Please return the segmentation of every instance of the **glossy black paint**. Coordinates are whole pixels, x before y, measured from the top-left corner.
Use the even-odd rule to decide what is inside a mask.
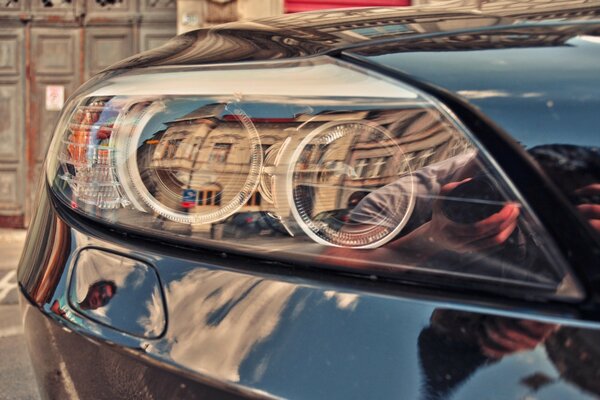
[[[225,389],[217,383],[208,383],[189,378],[167,366],[121,348],[116,347],[65,328],[64,325],[46,317],[39,309],[29,303],[22,301],[22,313],[27,331],[26,339],[32,362],[35,366],[36,378],[44,398],[53,399],[69,398],[96,399],[166,398],[173,399],[222,399],[259,398],[263,397],[256,394]]]
[[[585,20],[600,15],[599,6],[583,4],[576,9],[569,9],[565,3],[565,9],[546,11],[543,4],[537,9],[526,4],[515,3],[506,9],[492,8],[487,14],[485,8],[475,11],[469,6],[453,6],[452,11],[439,7],[367,8],[340,10],[331,10],[294,14],[248,22],[237,22],[190,32],[176,37],[162,47],[133,56],[108,68],[113,70],[159,66],[176,66],[276,60],[313,56],[337,52],[366,44],[370,46],[413,37],[432,37],[451,32],[475,32],[515,25],[537,25],[537,20],[547,17],[574,20]],[[392,32],[368,36],[352,34],[358,32],[362,27],[393,26],[403,28]]]
[[[168,66],[202,65],[220,63],[245,62],[276,60],[315,56],[339,50],[353,44],[371,41],[339,33],[345,28],[352,29],[352,24],[358,21],[365,23],[389,22],[404,23],[415,20],[412,12],[397,8],[367,8],[352,10],[303,13],[248,22],[237,22],[206,29],[189,32],[176,37],[163,46],[131,57],[111,66],[106,70],[114,70],[147,67]],[[427,21],[430,32],[437,32],[441,29],[433,21],[453,20],[458,21],[467,21],[475,25],[483,25],[513,22],[509,18],[483,17],[473,12],[450,12],[433,9],[420,17]],[[341,20],[347,20],[348,27],[340,26]]]
[[[398,42],[394,45],[371,47],[366,51],[355,48],[354,52],[367,57],[373,63],[392,68],[413,78],[445,89],[465,99],[509,133],[526,148],[549,144],[564,143],[583,146],[600,146],[600,137],[597,128],[600,124],[600,116],[596,111],[600,105],[600,72],[597,61],[600,56],[600,22],[590,22],[576,25],[565,24],[547,27],[510,28],[487,32],[481,31],[471,35],[456,35],[450,34],[430,39],[417,39]]]
[[[76,394],[81,398],[130,398],[141,393],[143,397],[196,398],[274,397],[305,398],[486,398],[493,394],[495,398],[591,398],[600,396],[599,324],[585,321],[577,305],[538,304],[373,281],[361,278],[268,263],[121,233],[61,211],[43,186],[19,269],[26,334],[40,386],[50,399]],[[67,298],[73,264],[82,249],[101,249],[147,263],[157,272],[165,298],[167,320],[165,333],[154,339],[135,337],[95,322],[73,308]],[[184,35],[158,50],[128,60],[112,68],[115,74],[121,68],[243,61],[260,61],[339,52],[355,44],[324,33],[338,21],[320,24],[313,29],[306,28],[306,17],[300,16],[295,23],[289,19],[264,21],[261,25],[236,25]],[[456,96],[469,78],[458,79],[455,87],[445,74],[424,67],[422,72],[398,53],[393,56],[354,61],[381,64],[381,68],[405,72],[409,78],[421,79],[454,92],[437,91],[465,121],[480,127],[491,143],[506,146],[507,154],[520,154],[501,134],[494,122],[514,134],[512,127],[505,125],[499,103],[488,104],[486,99],[461,99]],[[464,20],[466,28],[479,20],[478,33],[486,26],[510,24],[528,17],[486,17],[474,14],[422,13],[422,20],[455,18]],[[413,18],[407,10],[391,10],[369,18],[384,21]],[[418,42],[427,34],[440,36],[439,27],[430,26],[428,32],[408,33],[402,43]],[[524,107],[538,97],[517,96],[514,91],[495,87],[510,94],[499,101],[514,101]],[[133,308],[124,310],[134,320],[146,315],[147,310]],[[527,91],[549,80],[532,74]],[[520,163],[536,174],[535,167],[521,153]],[[468,53],[485,63],[486,49]],[[565,206],[559,194],[549,191],[555,205]],[[365,19],[370,11],[357,11],[351,19]],[[481,76],[480,83],[494,84],[493,75]],[[480,107],[493,121],[480,117],[473,105]],[[426,56],[444,58],[443,43],[437,52]],[[589,78],[593,72],[593,63],[583,63]],[[554,44],[539,50],[555,54]],[[596,47],[583,49],[596,59]],[[412,51],[413,58],[423,61],[424,54]],[[514,60],[512,68],[530,68]],[[560,226],[553,226],[555,237],[560,237]],[[598,101],[594,93],[589,99],[593,105]],[[460,75],[458,62],[454,67],[456,77]],[[472,90],[493,90],[479,85]],[[289,28],[276,28],[287,21]],[[495,83],[511,83],[509,78]],[[586,10],[595,16],[596,8]],[[573,217],[571,223],[582,222]]]
[[[450,91],[414,78],[393,68],[373,63],[368,59],[355,53],[350,52],[340,55],[345,60],[367,68],[373,68],[384,74],[401,80],[421,89],[439,100],[451,110],[495,159],[517,188],[534,208],[545,227],[555,240],[556,245],[562,250],[562,254],[568,259],[572,268],[578,272],[589,296],[580,307],[592,320],[596,318],[598,306],[598,282],[600,271],[600,252],[597,235],[569,201],[561,186],[531,157],[520,143],[476,107]]]
[[[569,194],[564,186],[555,176],[543,172],[526,151],[550,145],[600,146],[600,140],[600,115],[595,111],[600,104],[600,92],[598,86],[600,76],[596,60],[600,57],[599,21],[587,21],[583,23],[563,23],[540,26],[500,28],[468,34],[440,34],[433,38],[411,38],[377,46],[356,47],[343,53],[345,59],[379,71],[417,86],[444,102],[468,127],[504,169],[518,188],[534,207],[575,269],[588,276],[588,289],[592,294],[589,307],[593,311],[597,302],[597,282],[600,271],[600,255],[597,236],[570,205],[566,198]]]
[[[64,222],[44,194],[36,222],[32,228],[50,240],[36,243],[32,234],[24,254],[41,254],[62,247],[61,262],[34,266],[22,263],[19,271],[28,341],[42,390],[53,398],[73,389],[81,398],[127,398],[133,390],[159,397],[170,392],[177,398],[225,397],[229,396],[305,398],[439,398],[454,394],[459,397],[482,398],[493,389],[499,398],[517,398],[536,392],[540,397],[585,398],[598,394],[593,377],[580,375],[580,363],[571,356],[572,342],[566,343],[562,333],[576,339],[577,352],[586,354],[589,373],[593,375],[600,365],[600,355],[594,344],[598,335],[593,323],[579,329],[568,325],[581,325],[568,310],[508,301],[500,307],[473,297],[360,280],[257,263],[250,265],[233,256],[216,255],[199,249],[176,248],[112,233],[81,220]],[[153,340],[128,335],[84,317],[66,301],[73,262],[81,249],[99,248],[151,264],[161,278],[167,306],[168,326],[165,334]],[[528,347],[517,353],[499,346],[493,335],[509,335],[509,331],[526,337]],[[133,307],[126,310],[133,320],[145,315],[146,310]],[[46,284],[52,284],[42,297],[40,292]],[[495,387],[500,376],[505,385]]]

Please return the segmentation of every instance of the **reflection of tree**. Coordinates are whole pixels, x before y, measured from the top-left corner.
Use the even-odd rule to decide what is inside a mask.
[[[479,369],[496,363],[506,356],[522,351],[531,351],[544,342],[557,330],[557,325],[526,320],[443,309],[437,309],[432,313],[430,325],[422,330],[418,341],[420,362],[424,375],[424,385],[422,389],[422,399],[429,400],[449,398],[461,386]],[[539,372],[522,379],[521,383],[535,391],[552,380]]]
[[[475,371],[498,361],[503,357],[519,351],[531,351],[539,344],[544,344],[548,356],[556,368],[561,378],[594,395],[600,395],[600,332],[589,329],[563,327],[525,320],[449,310],[438,309],[432,314],[430,326],[424,328],[419,337],[419,356],[424,375],[424,386],[422,390],[424,399],[440,399],[450,397]],[[535,392],[547,385],[554,383],[554,379],[538,371],[522,379],[521,383]]]
[[[561,377],[586,391],[596,395],[600,395],[600,332],[595,330],[575,328],[562,328],[546,341],[546,347],[547,353],[561,375]]]

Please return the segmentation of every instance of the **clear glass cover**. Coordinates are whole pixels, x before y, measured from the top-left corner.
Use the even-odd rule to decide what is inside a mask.
[[[47,165],[49,184],[69,208],[110,224],[154,235],[186,240],[205,247],[277,261],[344,270],[378,276],[498,290],[530,288],[525,295],[555,296],[578,299],[581,293],[538,221],[489,157],[444,107],[411,87],[339,62],[324,59],[311,62],[217,67],[189,70],[148,70],[126,73],[106,80],[77,96],[62,116]]]
[[[410,163],[392,133],[374,121],[356,120],[342,120],[325,123],[307,135],[293,153],[288,173],[284,176],[289,187],[286,191],[289,195],[290,209],[305,233],[319,243],[341,247],[364,248],[376,248],[394,238],[407,223],[414,205],[414,189],[411,181],[398,192],[392,204],[384,209],[373,210],[370,214],[363,213],[360,218],[351,218],[358,214],[351,211],[368,195],[404,176],[411,176]]]

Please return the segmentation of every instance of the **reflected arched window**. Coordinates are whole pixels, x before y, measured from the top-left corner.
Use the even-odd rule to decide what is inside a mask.
[[[261,205],[262,197],[260,193],[261,192],[256,191],[258,192],[254,192],[246,204],[248,206],[259,206]]]
[[[232,143],[215,143],[209,157],[208,162],[212,164],[225,164],[232,147]]]
[[[217,206],[221,205],[222,199],[222,189],[220,185],[215,184],[213,185],[206,186],[198,190],[197,205],[200,206]]]

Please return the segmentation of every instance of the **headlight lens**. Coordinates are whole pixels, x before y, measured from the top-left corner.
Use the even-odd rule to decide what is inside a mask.
[[[348,205],[348,209],[355,206],[375,188],[382,186],[378,181],[387,174],[411,176],[410,163],[392,133],[374,121],[355,120],[327,122],[310,133],[304,138],[291,156],[290,168],[285,176],[291,211],[305,233],[318,243],[343,247],[366,248],[376,248],[391,240],[402,230],[409,218],[414,204],[414,188],[410,185],[400,193],[393,207],[377,210],[374,214],[359,222],[352,220],[349,212],[330,213],[341,203]],[[325,211],[315,210],[315,207],[324,207]]]
[[[196,68],[192,70],[149,69],[112,76],[76,96],[62,115],[47,162],[47,178],[55,195],[73,210],[109,224],[154,235],[190,240],[207,247],[277,260],[400,278],[490,283],[494,288],[527,285],[547,294],[576,298],[581,294],[574,284],[566,285],[568,271],[530,211],[503,177],[501,172],[460,123],[439,104],[411,87],[339,62],[319,58],[310,62]]]

